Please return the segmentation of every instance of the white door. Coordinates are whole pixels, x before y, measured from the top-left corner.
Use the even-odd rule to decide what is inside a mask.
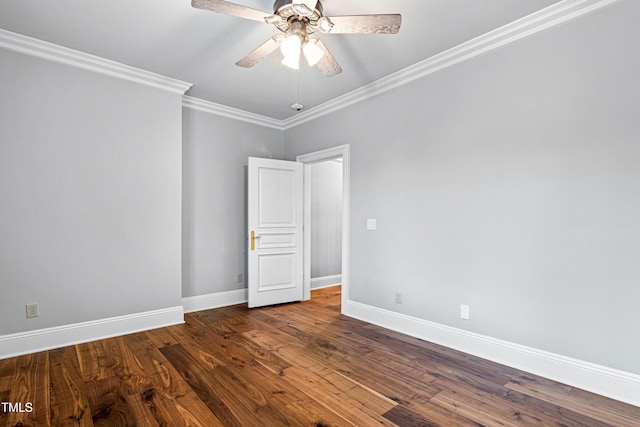
[[[303,177],[303,163],[257,158],[248,158],[248,300],[249,308],[302,300],[303,296]]]

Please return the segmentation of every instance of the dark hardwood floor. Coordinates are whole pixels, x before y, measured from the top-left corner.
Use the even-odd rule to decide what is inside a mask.
[[[34,405],[31,412],[0,412],[0,426],[252,426],[640,426],[640,409],[340,315],[340,287],[314,291],[312,301],[250,310],[242,305],[188,314],[185,324],[0,361],[0,401]]]

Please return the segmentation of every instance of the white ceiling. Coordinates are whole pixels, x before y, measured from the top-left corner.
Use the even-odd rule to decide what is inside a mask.
[[[297,100],[298,78],[300,82],[300,101],[309,109],[439,53],[553,4],[559,0],[323,0],[325,16],[384,13],[401,13],[403,18],[401,30],[397,35],[370,35],[322,34],[321,38],[343,68],[341,75],[325,78],[316,67],[310,68],[302,64],[299,73],[280,65],[281,56],[278,50],[251,69],[236,68],[235,62],[278,32],[272,25],[192,8],[189,0],[1,0],[0,5],[0,28],[195,84],[187,94],[195,97],[280,120],[297,114],[288,107]],[[236,0],[238,4],[270,12],[273,6],[273,0]]]

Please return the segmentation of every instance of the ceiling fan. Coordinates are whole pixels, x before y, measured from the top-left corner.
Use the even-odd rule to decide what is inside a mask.
[[[352,34],[395,34],[399,31],[401,23],[401,14],[354,15],[329,17],[324,15],[322,3],[318,0],[276,0],[273,8],[274,12],[270,13],[221,0],[192,0],[192,7],[272,24],[281,32],[268,40],[245,57],[237,62],[237,66],[248,68],[252,67],[280,47],[284,57],[282,64],[298,70],[302,53],[310,66],[317,65],[325,76],[332,77],[342,72],[341,67],[316,34],[317,32],[331,34],[345,33]]]

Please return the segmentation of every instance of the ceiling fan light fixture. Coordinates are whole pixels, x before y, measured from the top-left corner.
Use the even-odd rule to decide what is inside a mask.
[[[295,69],[299,69],[300,56],[304,55],[310,66],[317,66],[324,76],[332,77],[342,72],[342,68],[321,40],[314,35],[318,31],[322,33],[355,34],[397,34],[401,27],[402,16],[398,14],[343,15],[330,18],[324,15],[322,0],[274,0],[272,13],[233,3],[233,0],[191,0],[191,7],[267,23],[275,26],[280,33],[262,44],[236,63],[238,67],[251,68],[280,47],[283,54],[282,64]]]
[[[325,52],[317,46],[317,39],[310,38],[305,44],[303,48],[303,52],[308,63],[310,67],[316,65],[320,59],[324,56]]]

